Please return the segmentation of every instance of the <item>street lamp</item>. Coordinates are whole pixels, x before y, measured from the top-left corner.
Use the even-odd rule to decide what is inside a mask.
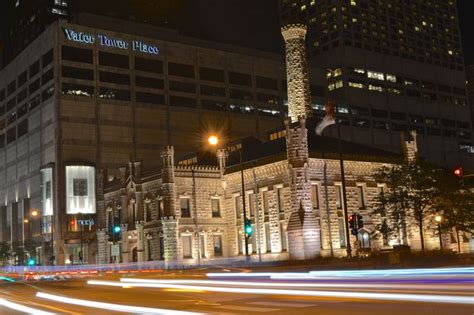
[[[434,218],[437,223],[439,239],[440,247],[441,252],[443,249],[442,239],[441,230],[441,222],[443,221],[443,217],[440,215],[436,215],[435,218]]]
[[[246,262],[250,262],[249,261],[248,241],[249,235],[246,230],[248,221],[247,218],[245,198],[245,193],[244,172],[242,154],[242,144],[239,151],[239,160],[241,175],[241,193],[242,197],[243,215],[243,224],[242,224],[244,232],[245,250]],[[216,146],[219,142],[219,138],[215,135],[211,135],[208,139],[208,143],[212,146]]]

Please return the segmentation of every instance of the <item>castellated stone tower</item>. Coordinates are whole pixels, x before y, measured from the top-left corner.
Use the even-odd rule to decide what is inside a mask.
[[[311,114],[309,83],[309,78],[306,59],[305,42],[306,27],[301,25],[290,25],[282,28],[282,34],[286,42],[289,119],[292,121],[286,123],[286,136],[287,156],[291,181],[290,185],[291,197],[291,214],[287,227],[290,259],[301,260],[312,259],[320,254],[320,229],[311,202],[311,182],[309,176],[309,158],[306,119]]]
[[[305,38],[307,29],[305,25],[293,24],[282,28],[282,34],[285,41],[286,51],[287,80],[288,100],[288,114],[291,122],[297,122],[300,116],[308,117],[312,116],[311,103],[310,84],[309,80],[307,59],[306,54]]]
[[[164,216],[162,220],[163,228],[163,235],[164,255],[165,263],[171,263],[178,260],[178,219],[176,215],[175,206],[176,202],[175,197],[175,187],[174,164],[174,150],[173,146],[167,146],[162,149],[161,155],[162,161],[162,191],[164,212]]]

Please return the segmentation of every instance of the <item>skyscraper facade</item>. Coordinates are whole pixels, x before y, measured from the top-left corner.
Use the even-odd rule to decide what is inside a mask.
[[[351,140],[394,151],[400,150],[399,133],[417,129],[420,142],[420,154],[440,164],[450,166],[458,164],[472,165],[474,159],[467,151],[472,148],[473,140],[470,109],[468,105],[463,61],[456,5],[456,1],[427,1],[423,0],[397,1],[339,0],[306,0],[302,1],[280,0],[280,11],[281,25],[297,22],[308,25],[308,54],[314,63],[327,71],[326,87],[339,105],[340,118],[344,125],[343,136]]]

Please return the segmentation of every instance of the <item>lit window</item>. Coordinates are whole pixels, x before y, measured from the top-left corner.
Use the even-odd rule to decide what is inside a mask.
[[[334,70],[333,73],[333,77],[338,77],[338,76],[342,75],[342,69],[340,68],[338,68]]]
[[[355,0],[351,0],[351,6],[357,6],[357,4]]]
[[[405,79],[404,84],[408,86],[410,85],[414,85],[414,82],[412,81],[406,80]]]
[[[365,85],[361,83],[353,82],[349,81],[348,83],[349,87],[358,88],[362,89],[365,88]]]
[[[53,8],[52,11],[53,14],[62,15],[64,16],[67,15],[66,11],[65,11],[61,9],[59,9]]]
[[[373,79],[384,81],[384,74],[382,73],[371,71],[367,71],[367,77]]]
[[[354,72],[360,74],[365,74],[365,70],[364,69],[356,68],[355,67]]]
[[[395,75],[387,74],[386,76],[386,80],[390,82],[396,83],[397,81],[396,77]]]
[[[448,53],[449,55],[453,55],[453,51],[451,50],[449,50]]]
[[[301,9],[301,11],[307,10],[306,9],[306,5],[302,5],[300,9]]]
[[[343,82],[344,81],[340,80],[336,82],[335,85],[335,89],[338,89],[343,87]]]
[[[380,86],[370,85],[369,84],[368,89],[374,91],[383,92],[383,88]]]
[[[212,198],[211,201],[211,203],[212,217],[216,218],[217,217],[221,217],[220,208],[220,199],[218,198]]]

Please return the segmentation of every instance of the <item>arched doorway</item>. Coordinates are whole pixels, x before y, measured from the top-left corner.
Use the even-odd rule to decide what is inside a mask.
[[[370,236],[369,232],[363,229],[361,229],[358,234],[358,238],[360,247],[362,249],[371,249]]]

